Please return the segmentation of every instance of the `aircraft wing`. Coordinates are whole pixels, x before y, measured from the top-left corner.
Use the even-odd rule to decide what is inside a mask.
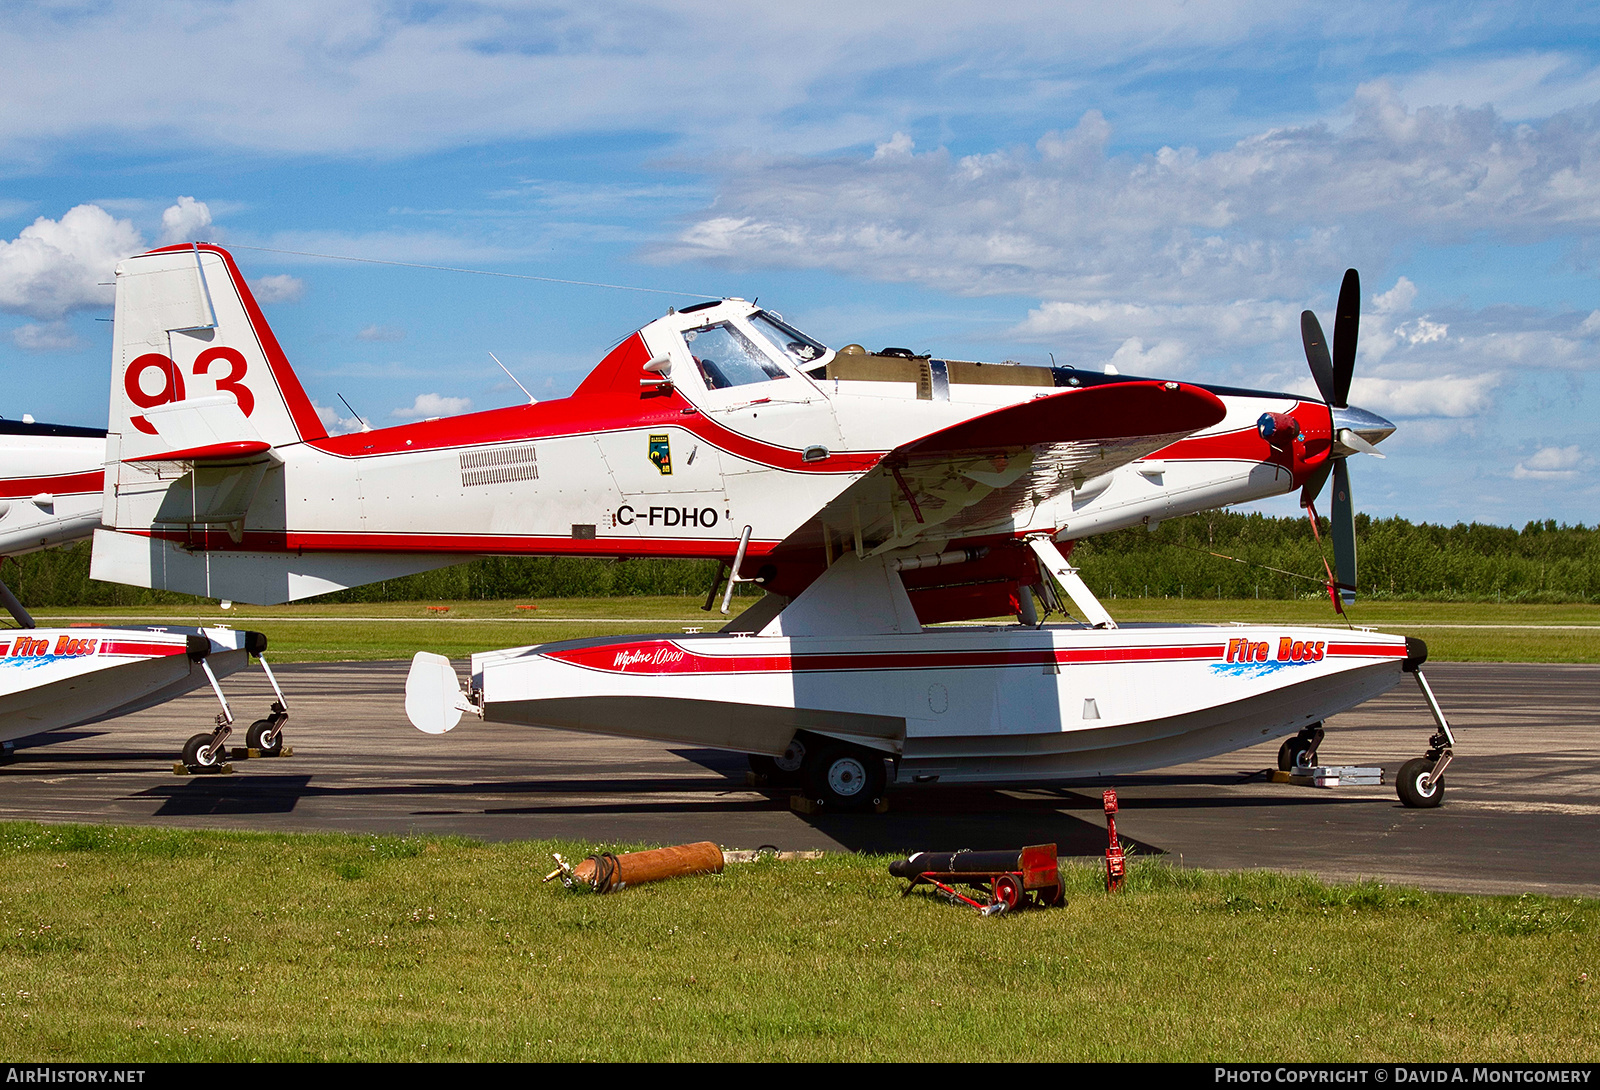
[[[1226,408],[1214,393],[1176,382],[1132,381],[1062,391],[979,415],[900,446],[787,538],[780,549],[822,546],[826,528],[835,549],[858,549],[866,555],[918,544],[1019,529],[1031,523],[1035,509],[1089,479],[1114,470],[1222,420]]]

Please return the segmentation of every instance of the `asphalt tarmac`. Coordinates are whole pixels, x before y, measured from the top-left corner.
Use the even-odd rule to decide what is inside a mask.
[[[208,689],[115,722],[28,739],[0,772],[0,819],[263,830],[457,834],[486,839],[569,838],[596,845],[714,840],[729,848],[827,849],[874,852],[999,848],[1054,841],[1063,856],[1100,856],[1107,843],[1099,782],[1020,790],[927,787],[896,790],[888,814],[808,816],[790,811],[787,794],[748,787],[742,755],[464,720],[451,734],[431,738],[412,729],[403,713],[404,662],[284,665],[276,670],[291,703],[287,758],[235,762],[232,776],[174,776],[171,765],[184,739],[208,726],[217,706]],[[1411,811],[1400,806],[1392,786],[1319,789],[1270,783],[1253,774],[1275,766],[1278,742],[1155,773],[1117,778],[1119,832],[1141,855],[1163,855],[1183,867],[1306,871],[1334,880],[1375,878],[1445,891],[1600,895],[1600,665],[1440,664],[1425,670],[1459,740],[1443,808]],[[1382,766],[1389,781],[1403,761],[1422,754],[1434,724],[1409,678],[1390,694],[1329,721],[1322,763]],[[223,682],[241,728],[266,712],[271,690],[254,668]]]

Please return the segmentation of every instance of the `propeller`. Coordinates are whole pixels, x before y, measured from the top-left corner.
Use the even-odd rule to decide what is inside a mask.
[[[1356,269],[1347,269],[1343,279],[1337,305],[1331,347],[1315,314],[1307,309],[1301,316],[1302,337],[1307,361],[1318,390],[1330,410],[1334,442],[1327,460],[1308,477],[1301,494],[1301,506],[1311,508],[1331,475],[1334,483],[1333,504],[1330,513],[1339,595],[1346,602],[1354,600],[1357,583],[1357,555],[1354,524],[1354,507],[1347,460],[1352,453],[1367,453],[1383,458],[1374,444],[1394,431],[1394,425],[1378,416],[1347,404],[1356,356],[1360,311],[1360,282]]]

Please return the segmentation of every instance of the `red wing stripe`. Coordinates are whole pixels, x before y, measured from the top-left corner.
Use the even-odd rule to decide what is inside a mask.
[[[1329,643],[1325,653],[1330,656],[1351,657],[1406,657],[1407,651],[1403,645],[1395,644],[1348,643]]]
[[[156,657],[185,654],[187,644],[175,644],[123,641],[102,641],[98,648],[98,653],[104,655],[114,655]]]

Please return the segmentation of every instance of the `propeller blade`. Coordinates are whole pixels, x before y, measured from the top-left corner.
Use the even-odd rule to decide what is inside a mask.
[[[1334,486],[1330,520],[1334,544],[1336,577],[1343,600],[1349,602],[1354,600],[1357,583],[1357,554],[1354,521],[1354,512],[1347,459],[1335,459],[1333,466]]]
[[[1308,364],[1319,391],[1324,401],[1331,404],[1335,393],[1333,368],[1327,342],[1320,324],[1312,311],[1308,310],[1302,312],[1301,322],[1303,343]]]
[[[1353,430],[1346,428],[1338,430],[1337,439],[1339,443],[1356,451],[1372,455],[1381,459],[1387,458],[1376,447]]]
[[[1353,268],[1346,271],[1339,295],[1332,344],[1332,383],[1333,397],[1326,400],[1336,408],[1346,408],[1357,348],[1360,308],[1360,283],[1357,271]]]
[[[1320,494],[1332,470],[1332,458],[1315,469],[1307,479],[1301,493],[1300,504],[1301,508],[1308,508],[1312,506]]]

